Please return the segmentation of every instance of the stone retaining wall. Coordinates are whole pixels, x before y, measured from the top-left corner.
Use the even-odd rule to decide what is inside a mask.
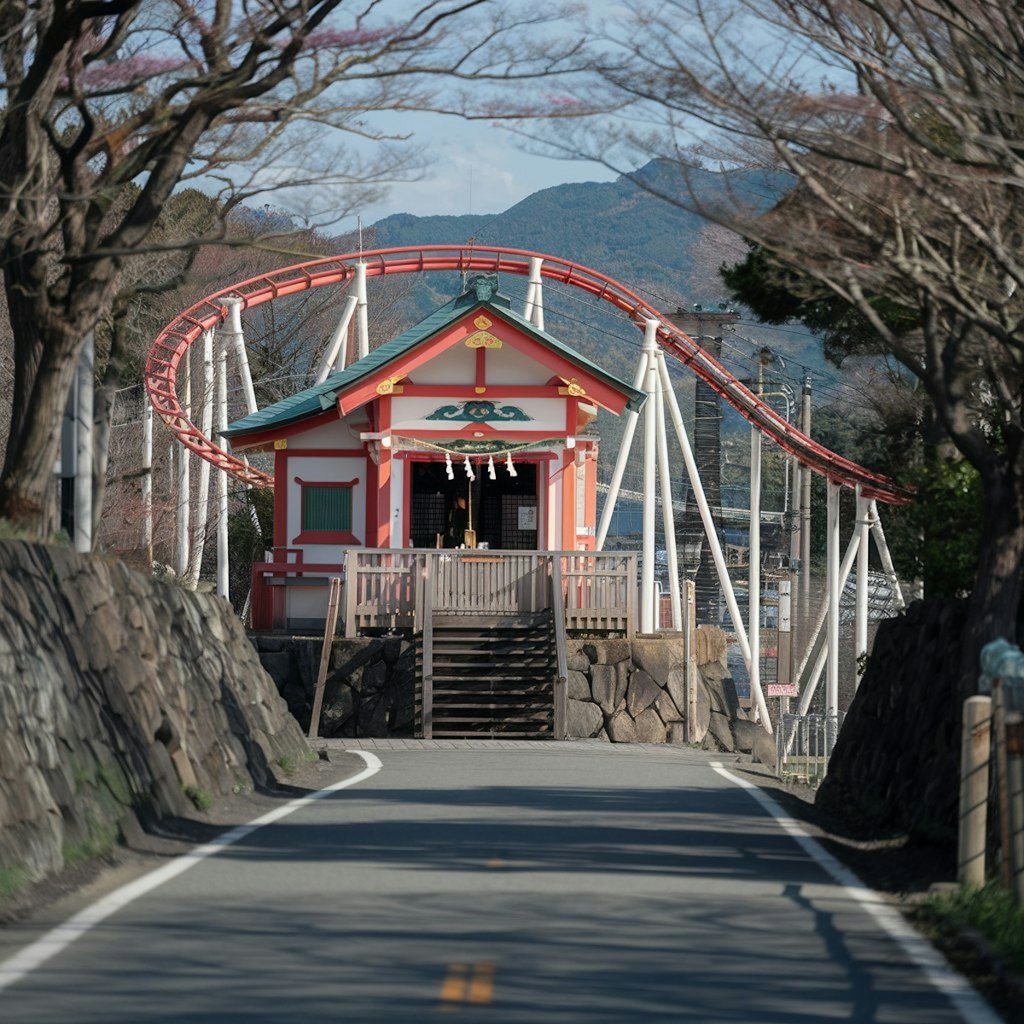
[[[568,730],[570,737],[606,739],[612,742],[677,743],[686,742],[687,701],[682,637],[668,636],[659,638],[570,640],[568,646]],[[766,764],[775,764],[774,744],[761,728],[744,719],[726,664],[726,636],[719,628],[702,626],[697,629],[694,656],[697,666],[696,715],[692,741],[707,749],[749,752]]]
[[[335,639],[333,643],[318,735],[325,738],[411,736],[413,728],[415,672],[415,649],[408,639],[398,636],[376,638]],[[252,641],[263,665],[304,732],[308,732],[315,686],[323,645],[323,639],[254,635]]]
[[[568,644],[568,733],[571,738],[596,738],[613,742],[686,743],[686,702],[682,639],[678,635],[633,639],[569,639]],[[397,637],[334,639],[319,733],[324,738],[411,736],[414,722],[415,650],[409,640]],[[761,728],[744,719],[726,665],[726,634],[714,627],[698,628],[694,653],[698,668],[694,741],[706,749],[748,752],[766,764],[775,764],[774,742]],[[314,687],[322,649],[321,639],[256,635],[251,638],[263,664],[304,730],[308,730]]]
[[[947,598],[913,602],[902,616],[881,621],[861,684],[847,714],[815,803],[838,816],[880,834],[908,833],[919,840],[955,848],[958,814],[961,704],[959,671],[962,639],[967,613],[965,600]]]
[[[306,742],[256,656],[242,626],[226,602],[132,572],[118,562],[76,555],[70,548],[0,541],[0,871],[6,884],[37,879],[69,862],[101,853],[125,830],[144,820],[180,814],[211,798],[271,782],[273,765],[308,756]]]

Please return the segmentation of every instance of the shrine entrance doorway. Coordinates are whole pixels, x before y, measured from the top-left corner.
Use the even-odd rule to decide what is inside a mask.
[[[538,462],[520,462],[515,465],[516,476],[511,476],[503,464],[496,466],[495,479],[490,479],[486,460],[479,462],[473,459],[474,481],[465,475],[464,464],[456,459],[453,463],[454,479],[448,479],[445,462],[413,460],[410,464],[409,538],[412,547],[436,547],[440,536],[440,546],[458,547],[457,539],[466,528],[476,532],[476,546],[504,550],[537,550],[539,533]],[[464,511],[460,509],[460,497],[465,505]]]

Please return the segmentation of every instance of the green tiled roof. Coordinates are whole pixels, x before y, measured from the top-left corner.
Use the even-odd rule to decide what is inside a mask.
[[[334,404],[338,393],[343,392],[367,376],[395,361],[463,316],[468,309],[480,306],[493,312],[608,385],[628,396],[627,408],[638,411],[645,399],[645,395],[602,369],[575,351],[512,311],[510,299],[497,293],[483,301],[472,290],[442,306],[416,325],[372,351],[366,356],[342,370],[329,376],[322,382],[232,423],[222,433],[226,438],[288,425],[331,408]]]

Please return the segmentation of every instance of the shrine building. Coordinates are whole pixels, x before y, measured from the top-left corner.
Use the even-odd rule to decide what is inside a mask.
[[[498,293],[495,274],[471,278],[464,293],[406,331],[318,384],[235,422],[223,432],[235,453],[274,452],[274,557],[321,565],[342,564],[346,550],[454,547],[500,550],[589,551],[595,547],[598,439],[586,432],[601,407],[617,415],[642,407],[645,394],[607,372],[512,310],[510,300]],[[287,620],[323,619],[323,597],[298,588],[288,594]]]

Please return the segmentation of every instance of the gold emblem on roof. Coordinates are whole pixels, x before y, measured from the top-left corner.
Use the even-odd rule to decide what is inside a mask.
[[[579,397],[586,396],[586,392],[575,377],[565,381],[566,386],[565,390],[568,395],[572,397]]]
[[[484,330],[492,326],[492,321],[484,315],[480,315],[474,320],[474,324],[479,330]]]
[[[480,330],[467,338],[465,343],[468,348],[475,349],[483,348],[488,349],[500,349],[503,343],[500,339],[484,330]]]
[[[387,395],[395,393],[402,393],[402,388],[396,386],[403,376],[399,375],[388,378],[380,382],[376,388],[377,395]]]

